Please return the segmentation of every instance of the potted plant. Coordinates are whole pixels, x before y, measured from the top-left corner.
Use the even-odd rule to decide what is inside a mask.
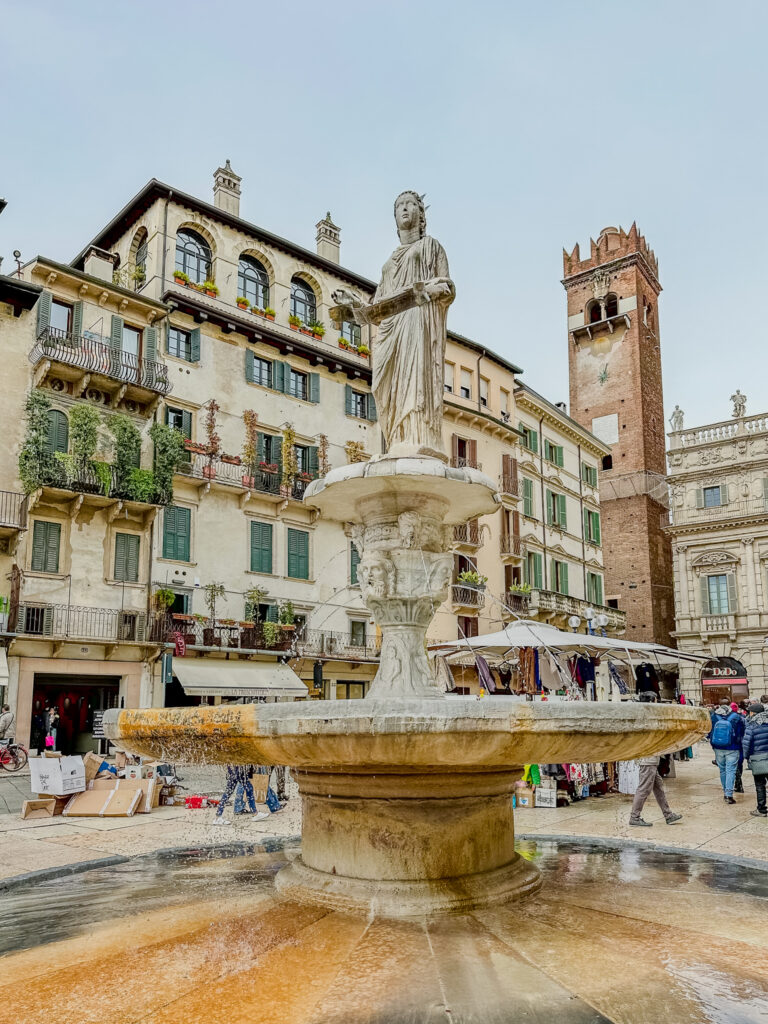
[[[518,594],[524,594],[526,595],[531,593],[531,585],[527,583],[512,583],[508,588],[511,593]]]
[[[205,294],[211,297],[217,297],[219,293],[219,289],[214,282],[210,280],[206,280],[203,284],[202,288],[205,292]]]
[[[182,271],[178,269],[174,271],[173,276],[175,281],[180,284],[188,285],[190,284],[190,280],[187,274]]]
[[[241,465],[241,460],[239,456],[235,455],[222,454],[220,457],[220,461],[227,464],[234,465]]]
[[[191,441],[190,439],[184,439],[184,446],[187,451],[194,454],[206,454],[206,446],[200,443]]]
[[[205,429],[207,436],[207,444],[205,448],[205,453],[208,457],[208,465],[203,467],[203,474],[206,479],[213,479],[215,475],[214,461],[221,453],[221,439],[216,430],[217,422],[217,414],[220,408],[213,398],[206,405]]]
[[[246,297],[242,296],[238,296],[236,300],[237,306],[242,309],[247,310],[251,305],[249,301]]]
[[[132,278],[135,282],[139,283],[143,282],[146,278],[146,273],[145,268],[141,266],[136,266],[133,272]]]
[[[268,319],[274,321],[276,313],[274,309],[268,306],[263,310],[263,315]]]
[[[173,621],[184,622],[188,622],[193,621],[193,615],[186,613],[181,613],[177,612],[172,614],[171,612]]]
[[[319,321],[312,321],[309,326],[313,336],[316,340],[321,340],[325,333],[325,328],[323,323]]]
[[[266,473],[277,473],[278,469],[278,463],[269,463],[264,461],[260,461],[258,465],[260,471]]]
[[[346,338],[340,337],[338,343],[339,347],[345,350],[350,348],[349,342]]]
[[[214,625],[217,601],[226,601],[226,590],[223,583],[212,582],[203,586],[204,600],[209,613],[208,620]]]
[[[154,594],[154,601],[157,609],[162,612],[166,612],[174,602],[176,598],[174,591],[166,588],[158,588]]]
[[[469,589],[484,590],[487,583],[487,578],[474,570],[466,570],[458,574],[457,578],[460,583]]]
[[[302,326],[302,322],[301,318],[294,314],[290,314],[288,320],[289,318],[289,326],[294,330],[299,330]]]
[[[312,335],[312,328],[308,325],[304,325],[303,322],[299,329],[301,333],[310,336]]]
[[[267,621],[262,624],[262,633],[265,647],[275,647],[280,641],[280,633],[281,629],[278,623]]]
[[[243,417],[245,432],[245,437],[242,448],[242,461],[244,468],[242,479],[243,486],[249,489],[253,489],[255,485],[255,468],[258,450],[258,414],[253,410],[244,410]]]
[[[281,630],[288,632],[295,631],[295,615],[293,606],[291,601],[287,601],[280,604],[278,610],[278,618]]]
[[[370,351],[369,347],[364,344],[360,344],[357,348],[357,353],[364,358],[368,358]]]
[[[244,598],[247,606],[249,605],[251,609],[252,621],[246,625],[252,625],[260,621],[260,614],[259,609],[260,605],[264,603],[268,595],[268,591],[264,587],[254,586],[244,592]]]

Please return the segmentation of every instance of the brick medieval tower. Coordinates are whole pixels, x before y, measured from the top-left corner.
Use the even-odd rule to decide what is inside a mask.
[[[664,421],[658,309],[659,284],[657,259],[634,223],[628,233],[608,226],[590,244],[589,258],[581,259],[578,243],[570,254],[564,251],[564,285],[567,295],[570,396],[570,415],[613,447],[600,479],[605,575],[605,600],[627,612],[627,639],[669,643],[674,623],[673,577],[670,541],[662,529],[662,518],[667,506]]]

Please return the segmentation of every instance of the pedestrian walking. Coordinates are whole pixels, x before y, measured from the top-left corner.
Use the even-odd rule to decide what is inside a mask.
[[[223,817],[225,807],[229,800],[236,792],[239,786],[249,787],[254,809],[255,811],[255,803],[253,789],[249,779],[247,766],[241,765],[227,764],[226,771],[225,789],[219,802],[213,824],[219,826],[227,826],[233,823]],[[266,812],[261,817],[267,818]]]
[[[256,805],[254,789],[253,788],[252,779],[255,769],[253,765],[243,766],[244,770],[241,774],[241,779],[235,791],[234,813],[239,814],[246,813],[246,803],[247,801],[248,812],[256,816],[254,820],[261,820],[265,819],[269,816],[267,812],[259,812]]]
[[[668,803],[662,777],[659,771],[661,755],[652,755],[638,760],[639,772],[639,780],[630,814],[629,824],[633,826],[652,827],[652,823],[644,820],[641,815],[646,801],[652,792],[665,818],[667,824],[672,824],[683,819],[681,814],[673,812]],[[641,693],[640,700],[646,703],[657,701],[654,693]]]
[[[720,772],[720,777],[725,802],[731,804],[736,802],[733,797],[739,763],[743,756],[742,743],[745,727],[745,721],[742,716],[732,710],[729,700],[723,699],[712,716],[712,727],[708,737],[715,755],[715,760]]]
[[[763,703],[756,702],[749,705],[748,714],[742,745],[742,752],[754,779],[757,801],[757,808],[750,812],[753,817],[768,817],[768,807],[766,803],[766,787],[768,780],[768,710]]]
[[[0,710],[0,739],[11,740],[14,738],[15,728],[15,716],[8,704],[3,704]]]

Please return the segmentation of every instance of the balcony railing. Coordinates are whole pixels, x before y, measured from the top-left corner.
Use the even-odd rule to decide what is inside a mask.
[[[71,472],[64,463],[54,462],[49,465],[38,468],[38,485],[56,488],[86,495],[98,495],[104,497],[130,501],[140,501],[145,504],[162,504],[159,494],[149,495],[149,500],[144,496],[137,498],[132,491],[127,480],[121,480],[117,474],[114,466],[104,463],[99,463],[99,473],[90,462],[77,466]]]
[[[380,645],[375,638],[368,637],[364,639],[349,633],[307,629],[300,634],[297,640],[297,651],[301,656],[350,661],[377,661],[380,656]]]
[[[499,489],[502,496],[516,498],[522,497],[522,483],[520,477],[514,477],[506,474],[502,474],[499,479]]]
[[[169,378],[167,366],[163,363],[140,358],[136,354],[112,347],[98,334],[78,335],[50,327],[41,332],[30,354],[30,361],[36,363],[43,358],[78,368],[87,373],[97,373],[125,384],[131,384],[164,395],[170,393],[172,385]]]
[[[506,556],[524,557],[526,550],[526,545],[523,539],[517,535],[502,535],[500,539],[500,554]]]
[[[529,594],[508,592],[503,597],[503,605],[507,610],[515,615],[526,617],[529,611]]]
[[[709,634],[726,634],[735,632],[735,615],[731,614],[723,615],[711,615],[703,617],[703,628],[702,632]]]
[[[457,606],[480,609],[484,607],[485,603],[485,591],[475,587],[462,584],[453,584],[451,598],[453,604]]]
[[[548,590],[533,590],[528,598],[530,607],[544,613],[553,613],[563,616],[577,615],[586,621],[586,610],[591,607],[597,616],[603,614],[607,617],[608,622],[605,628],[611,632],[623,632],[626,627],[626,612],[611,607],[594,604],[584,599],[562,594]]]
[[[178,633],[187,646],[230,649],[288,651],[293,647],[296,635],[294,630],[280,628],[276,630],[269,624],[259,623],[240,622],[224,618],[201,617],[197,619],[190,615],[162,614],[155,618],[152,633],[154,641],[162,643],[174,642]]]
[[[673,507],[661,516],[661,524],[663,528],[720,521],[730,521],[768,515],[768,500],[762,497],[743,499],[716,506],[696,508],[683,508]]]
[[[21,602],[12,610],[11,621],[12,628],[19,635],[51,639],[69,639],[99,641],[111,643],[126,642],[145,642],[147,638],[147,613],[142,611],[31,602]]]
[[[482,470],[482,464],[475,458],[454,456],[451,460],[451,466],[454,468],[474,468],[472,469]]]
[[[25,529],[27,524],[28,499],[26,495],[14,492],[0,491],[0,527],[16,529]]]
[[[453,535],[454,543],[465,546],[478,547],[481,545],[481,536],[480,525],[476,522],[470,522],[454,527]]]
[[[269,472],[257,468],[252,475],[247,467],[240,464],[222,461],[218,458],[211,459],[206,454],[190,453],[190,461],[181,465],[177,470],[179,474],[203,480],[207,479],[216,482],[262,493],[302,500],[305,492],[311,481],[297,477],[287,483],[283,482],[280,472]]]

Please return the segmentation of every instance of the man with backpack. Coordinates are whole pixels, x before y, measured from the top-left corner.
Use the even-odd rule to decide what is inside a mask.
[[[742,754],[742,743],[745,726],[744,717],[731,710],[730,701],[723,699],[712,716],[712,726],[709,737],[719,771],[725,802],[731,804],[736,802],[733,797],[736,774]]]
[[[766,785],[768,781],[768,712],[762,702],[754,702],[748,706],[749,716],[746,725],[743,741],[743,754],[753,775],[757,799],[757,808],[749,813],[756,817],[768,817],[768,807],[766,803]]]

